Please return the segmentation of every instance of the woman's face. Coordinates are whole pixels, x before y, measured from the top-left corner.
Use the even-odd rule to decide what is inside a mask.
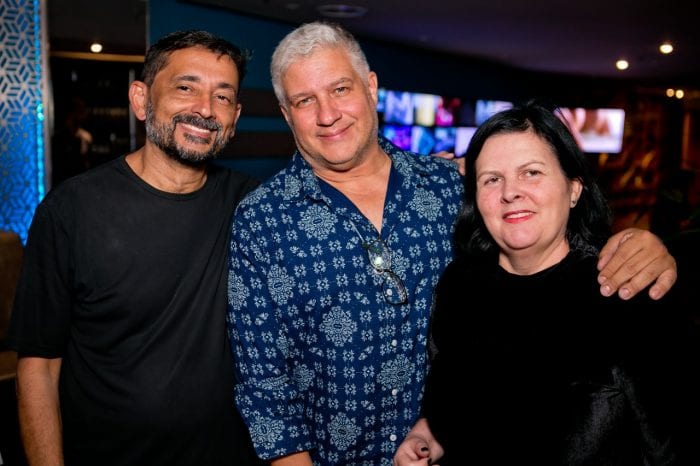
[[[532,131],[498,134],[488,138],[475,162],[476,180],[476,203],[487,229],[501,249],[501,258],[527,258],[529,264],[541,269],[558,262],[569,252],[565,237],[570,208],[578,201],[582,188],[580,181],[567,178],[550,146]]]

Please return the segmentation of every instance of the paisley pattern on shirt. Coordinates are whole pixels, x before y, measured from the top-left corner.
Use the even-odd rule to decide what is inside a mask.
[[[417,419],[427,367],[426,346],[432,291],[440,275],[452,257],[451,233],[462,195],[461,179],[453,162],[401,151],[382,138],[379,142],[392,159],[392,171],[385,203],[381,237],[391,253],[391,270],[400,278],[409,294],[408,305],[388,304],[383,291],[384,274],[372,268],[362,243],[375,239],[379,234],[369,221],[337,190],[319,181],[298,152],[287,167],[250,194],[236,210],[231,238],[227,323],[239,382],[235,392],[236,404],[247,423],[259,457],[268,459],[308,449],[316,465],[391,465],[395,449]]]

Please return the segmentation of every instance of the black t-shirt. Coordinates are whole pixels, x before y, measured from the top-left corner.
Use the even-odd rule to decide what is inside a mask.
[[[20,355],[61,358],[60,395],[66,465],[253,465],[248,434],[236,411],[233,399],[234,375],[225,327],[227,253],[232,213],[239,200],[258,184],[255,180],[237,172],[212,166],[204,186],[191,194],[175,194],[158,191],[136,176],[122,157],[64,182],[49,193],[35,212],[24,256],[24,264],[14,303],[9,343]]]

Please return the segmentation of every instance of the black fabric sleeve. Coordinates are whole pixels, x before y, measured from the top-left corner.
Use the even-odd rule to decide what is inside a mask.
[[[71,308],[70,277],[71,265],[69,257],[72,247],[68,239],[71,234],[64,223],[59,220],[58,206],[49,199],[37,207],[29,232],[28,240],[24,251],[23,262],[14,300],[10,327],[8,335],[8,345],[22,356],[34,356],[50,358],[61,357],[66,345]]]

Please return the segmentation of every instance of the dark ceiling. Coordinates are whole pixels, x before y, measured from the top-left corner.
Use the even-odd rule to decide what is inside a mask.
[[[347,4],[364,7],[368,10],[363,17],[355,19],[335,19],[358,36],[405,44],[452,54],[482,58],[524,69],[592,77],[626,77],[672,86],[700,87],[700,3],[671,1],[590,0],[580,1],[542,0],[346,0]],[[85,42],[99,38],[107,45],[104,52],[142,54],[146,43],[147,0],[49,0],[48,17],[51,50],[85,51]],[[296,24],[322,18],[315,8],[324,3],[317,0],[187,0],[217,10],[221,9]],[[673,40],[676,50],[665,57],[657,51],[662,40]],[[630,68],[623,73],[613,67],[620,56],[630,61]]]

